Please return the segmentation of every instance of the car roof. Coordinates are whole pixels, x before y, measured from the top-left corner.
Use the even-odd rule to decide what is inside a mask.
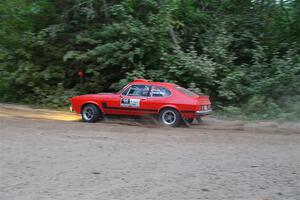
[[[159,82],[155,82],[149,81],[145,79],[135,79],[135,80],[130,83],[133,84],[139,84],[152,85],[163,86],[168,87],[172,87],[177,85],[173,83]]]

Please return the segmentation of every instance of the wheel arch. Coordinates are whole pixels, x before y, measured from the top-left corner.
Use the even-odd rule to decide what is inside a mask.
[[[93,104],[93,105],[97,106],[98,110],[99,109],[102,114],[103,112],[102,107],[97,103],[93,101],[87,101],[89,102],[85,102],[81,105],[80,109],[80,112],[81,114],[84,107],[85,106],[89,104]]]
[[[164,109],[169,108],[174,109],[180,113],[182,116],[182,114],[178,108],[179,107],[177,107],[173,105],[165,105],[161,107],[160,106],[158,113],[158,114]]]

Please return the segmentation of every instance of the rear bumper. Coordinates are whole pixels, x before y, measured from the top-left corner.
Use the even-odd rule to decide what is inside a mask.
[[[196,111],[196,115],[197,115],[201,116],[210,114],[212,111],[211,109],[207,110]]]

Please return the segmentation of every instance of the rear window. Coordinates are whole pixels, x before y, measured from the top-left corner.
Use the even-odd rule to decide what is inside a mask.
[[[175,86],[174,88],[179,91],[189,96],[199,96],[197,94],[189,90],[179,86]]]

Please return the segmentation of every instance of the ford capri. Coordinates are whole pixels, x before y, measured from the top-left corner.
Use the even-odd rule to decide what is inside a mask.
[[[116,93],[108,93],[90,94],[77,96],[70,98],[71,105],[70,110],[82,115],[83,122],[95,122],[103,118],[108,115],[121,115],[134,116],[155,115],[161,124],[165,126],[175,127],[180,125],[183,122],[192,122],[195,118],[198,119],[209,114],[212,111],[209,96],[199,95],[191,91],[173,83],[157,82],[153,82],[142,79],[137,79],[127,85],[120,91]]]

